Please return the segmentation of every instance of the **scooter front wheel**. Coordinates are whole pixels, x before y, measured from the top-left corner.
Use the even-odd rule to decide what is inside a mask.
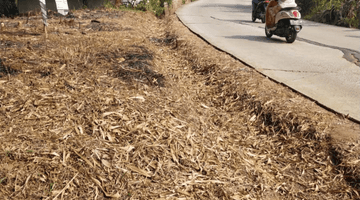
[[[288,43],[293,43],[295,40],[297,36],[297,32],[293,29],[291,29],[290,34],[285,37],[287,42]]]
[[[271,32],[267,27],[266,25],[265,27],[265,33],[267,38],[271,38],[273,34],[272,32],[271,34]]]
[[[256,18],[253,11],[252,14],[252,22],[255,22],[256,20]]]

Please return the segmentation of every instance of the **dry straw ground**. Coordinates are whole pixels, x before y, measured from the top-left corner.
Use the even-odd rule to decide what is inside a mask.
[[[49,37],[45,43],[40,17],[32,17],[26,24],[26,18],[2,19],[7,28],[0,35],[0,192],[2,199],[105,199],[109,197],[117,199],[222,199],[358,199],[359,181],[359,142],[349,140],[337,142],[330,136],[340,133],[344,134],[356,130],[356,125],[322,109],[312,102],[286,88],[271,81],[224,53],[220,52],[192,34],[173,16],[168,20],[154,18],[153,14],[108,10],[88,11],[76,11],[74,21],[53,17],[49,22]],[[18,21],[23,25],[17,28]]]

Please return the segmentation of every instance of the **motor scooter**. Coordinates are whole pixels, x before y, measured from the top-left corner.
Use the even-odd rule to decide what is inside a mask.
[[[300,8],[296,7],[286,7],[284,8],[283,8],[276,14],[275,19],[275,26],[269,29],[266,25],[265,28],[265,33],[268,38],[272,38],[272,35],[276,35],[281,37],[285,37],[287,42],[289,43],[293,43],[294,42],[296,38],[298,33],[301,31],[302,27],[302,23],[300,11]]]
[[[252,22],[254,22],[257,20],[255,19],[260,19],[262,23],[265,23],[265,19],[266,7],[268,6],[269,2],[269,0],[261,0],[259,3],[255,4],[253,4],[252,17]]]

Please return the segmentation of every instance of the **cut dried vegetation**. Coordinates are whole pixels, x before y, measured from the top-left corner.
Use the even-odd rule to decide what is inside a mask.
[[[148,13],[101,10],[92,12],[74,11],[74,21],[79,27],[63,23],[55,15],[49,22],[49,39],[44,42],[44,35],[22,34],[17,33],[42,33],[40,19],[35,17],[28,19],[32,26],[16,27],[7,27],[7,34],[1,34],[0,49],[0,195],[7,199],[173,199],[357,199],[359,189],[359,142],[335,143],[329,135],[334,127],[348,123],[289,90],[270,81],[226,54],[218,51],[193,35],[173,17],[168,20],[160,20]],[[26,24],[25,18],[7,19],[6,24],[19,20]]]

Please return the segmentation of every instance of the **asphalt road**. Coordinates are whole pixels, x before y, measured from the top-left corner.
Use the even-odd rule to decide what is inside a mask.
[[[255,23],[251,21],[251,0],[200,0],[190,4],[186,4],[176,12],[181,21],[191,30],[216,47],[225,51],[253,67],[258,71],[271,78],[286,85],[325,106],[341,114],[347,115],[360,122],[360,61],[360,30],[333,26],[303,20],[304,25],[295,42],[289,45],[284,38],[274,36],[268,40],[265,35],[264,26],[259,19]]]

